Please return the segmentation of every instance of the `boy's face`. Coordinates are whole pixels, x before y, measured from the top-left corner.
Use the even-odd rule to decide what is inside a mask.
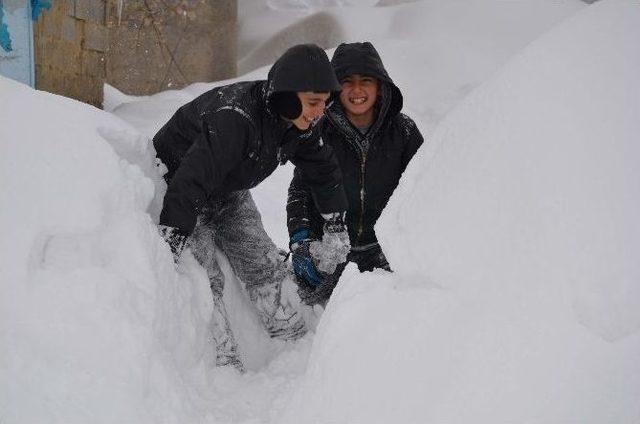
[[[343,107],[348,115],[360,116],[369,114],[373,114],[374,107],[378,94],[378,83],[377,79],[369,76],[354,74],[346,77],[341,81],[342,90],[340,94],[340,100]]]
[[[314,121],[318,120],[324,113],[327,102],[330,96],[330,93],[302,92],[298,92],[297,94],[302,106],[302,112],[300,116],[292,121],[297,128],[301,130],[307,130]]]

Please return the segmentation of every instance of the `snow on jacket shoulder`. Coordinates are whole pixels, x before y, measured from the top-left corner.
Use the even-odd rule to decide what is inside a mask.
[[[191,233],[196,223],[198,211],[216,193],[229,192],[231,187],[224,183],[234,178],[236,189],[241,188],[257,178],[246,173],[245,168],[252,168],[257,164],[250,156],[248,147],[255,143],[255,131],[245,123],[246,119],[236,112],[225,110],[206,117],[202,123],[202,131],[195,138],[192,144],[179,161],[179,166],[174,170],[166,191],[159,223],[178,228],[186,234]]]
[[[213,89],[180,108],[154,138],[153,142],[158,156],[169,169],[165,179],[169,182],[160,217],[160,224],[178,228],[183,234],[191,234],[195,227],[199,211],[209,200],[226,193],[253,188],[271,174],[279,164],[279,156],[291,127],[289,123],[271,113],[267,107],[266,80],[233,84]],[[321,210],[340,211],[346,210],[346,199],[337,162],[327,147],[293,140],[288,147],[289,159],[311,178],[311,188]]]

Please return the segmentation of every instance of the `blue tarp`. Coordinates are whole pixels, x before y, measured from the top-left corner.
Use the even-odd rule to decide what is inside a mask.
[[[42,10],[49,10],[51,7],[51,2],[46,0],[30,0],[31,2],[32,19],[36,21],[38,17]]]
[[[7,25],[4,21],[4,11],[2,1],[0,1],[0,47],[7,52],[13,51],[9,30]]]
[[[7,52],[13,51],[12,45],[11,38],[8,26],[4,21],[4,13],[3,4],[2,0],[0,0],[0,47]],[[33,20],[37,20],[42,10],[49,10],[51,7],[51,2],[47,0],[30,0],[31,8],[31,16]]]

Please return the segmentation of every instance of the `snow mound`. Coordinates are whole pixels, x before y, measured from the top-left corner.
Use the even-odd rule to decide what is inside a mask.
[[[640,179],[638,134],[640,130],[640,49],[640,9],[628,2],[604,1],[590,6],[529,46],[490,81],[481,86],[444,119],[411,164],[376,229],[395,274],[346,277],[338,287],[319,326],[307,372],[282,422],[425,423],[640,423],[640,364],[640,262],[636,256],[640,249]]]
[[[256,417],[275,415],[286,406],[285,398],[306,365],[310,343],[305,338],[294,345],[270,339],[224,256],[217,255],[226,278],[224,298],[248,374],[243,376],[229,369],[216,369],[210,330],[212,299],[206,274],[187,249],[176,272],[170,251],[155,226],[165,188],[155,163],[151,140],[117,117],[80,102],[42,92],[0,77],[0,131],[1,221],[5,230],[1,240],[0,321],[0,380],[7,383],[0,387],[0,414],[2,423],[60,423],[255,422]],[[129,118],[154,126],[154,102],[162,104],[193,96],[203,87],[196,84],[184,90],[150,96],[133,103],[114,104],[116,110],[137,105],[142,115]],[[318,319],[313,311],[303,311],[311,324]],[[289,296],[296,291],[291,282],[284,290]]]
[[[273,62],[292,44],[304,42],[313,42],[326,49],[334,48],[341,42],[348,42],[369,40],[376,44],[390,40],[395,41],[417,42],[418,46],[407,46],[401,50],[404,56],[409,56],[428,64],[433,64],[436,72],[444,67],[451,71],[459,68],[449,67],[463,61],[467,61],[467,72],[483,71],[484,67],[494,63],[501,64],[511,55],[522,48],[530,41],[566,17],[586,6],[579,0],[557,2],[526,0],[511,2],[457,1],[451,2],[416,1],[411,3],[399,2],[387,2],[384,7],[375,7],[377,2],[365,1],[310,2],[304,7],[298,8],[274,7],[255,0],[250,7],[240,7],[239,55],[238,66],[240,74]],[[430,72],[420,78],[428,83]]]
[[[400,259],[411,254],[413,260],[403,261],[411,272],[436,276],[440,270],[453,273],[433,278],[450,286],[467,283],[468,276],[496,287],[519,275],[538,275],[546,288],[567,289],[580,316],[591,315],[587,302],[600,309],[594,298],[611,303],[602,320],[626,316],[615,325],[603,322],[590,328],[610,340],[640,330],[640,263],[633,253],[640,250],[640,225],[635,218],[640,211],[640,173],[633,159],[640,156],[637,134],[640,129],[640,87],[635,76],[640,69],[640,52],[633,42],[640,33],[638,8],[613,2],[597,5],[536,42],[508,66],[500,75],[476,92],[440,125],[429,146],[408,174],[406,183],[387,212],[386,225],[399,225],[406,238],[386,237],[390,256]],[[419,243],[427,249],[408,250],[401,245]],[[617,28],[606,35],[598,29],[603,27]],[[598,331],[608,326],[612,332]]]
[[[303,43],[314,43],[325,49],[335,47],[345,38],[344,31],[335,17],[331,14],[324,12],[317,12],[297,20],[273,35],[267,40],[238,60],[238,71],[242,74],[262,66],[272,63],[292,45]]]
[[[185,385],[185,375],[210,368],[207,340],[210,295],[206,284],[199,285],[175,272],[168,248],[159,236],[148,212],[154,203],[156,175],[148,140],[114,116],[70,99],[41,92],[0,77],[3,107],[0,121],[2,193],[0,219],[4,228],[0,266],[4,273],[0,285],[0,380],[7,383],[0,388],[0,407],[3,422],[193,422],[203,411]]]

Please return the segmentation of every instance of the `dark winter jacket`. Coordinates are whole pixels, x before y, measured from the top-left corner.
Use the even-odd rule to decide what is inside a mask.
[[[348,75],[358,74],[376,77],[379,82],[378,98],[374,122],[365,135],[350,123],[338,101],[328,110],[321,134],[324,143],[332,147],[342,171],[349,206],[347,212],[347,225],[352,246],[365,246],[377,242],[374,226],[397,185],[405,168],[423,142],[423,138],[412,120],[400,112],[402,105],[402,95],[389,77],[376,51],[370,43],[353,43],[339,46],[331,62],[340,81]],[[322,220],[311,200],[309,184],[303,173],[296,171],[290,186],[287,208],[289,234],[293,234],[302,229],[308,229],[314,237],[322,237]]]
[[[168,182],[159,224],[177,228],[184,234],[190,234],[194,229],[199,212],[206,203],[225,193],[252,188],[269,176],[278,165],[290,160],[310,184],[317,207],[325,213],[346,210],[346,202],[339,167],[330,147],[324,145],[310,132],[302,133],[271,110],[269,101],[275,94],[297,88],[291,82],[303,82],[306,89],[296,91],[326,91],[331,82],[314,68],[309,68],[309,55],[326,54],[316,46],[302,46],[302,60],[299,54],[285,55],[274,65],[267,81],[241,82],[213,89],[180,108],[156,135],[153,140],[157,155],[169,169],[165,177]],[[337,83],[332,72],[329,79]],[[326,66],[331,70],[325,55]]]

